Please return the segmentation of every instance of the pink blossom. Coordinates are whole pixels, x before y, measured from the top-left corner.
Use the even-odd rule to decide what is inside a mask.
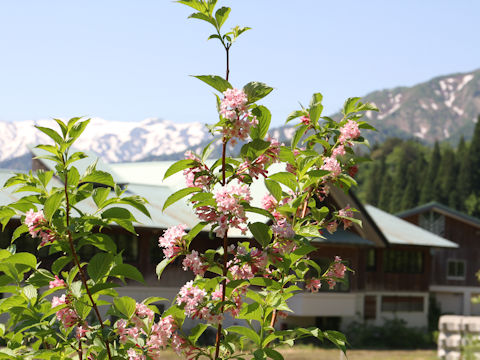
[[[354,213],[351,210],[350,206],[346,206],[345,208],[338,211],[338,216],[341,217],[347,217],[352,218],[354,217]],[[343,218],[342,220],[344,224],[344,229],[346,229],[352,225],[352,221],[348,219]]]
[[[146,356],[142,354],[137,353],[134,348],[129,348],[131,349],[128,349],[127,353],[129,357],[128,360],[146,360]]]
[[[248,100],[247,96],[243,90],[239,90],[235,88],[230,88],[223,92],[224,97],[221,101],[220,108],[220,114],[225,118],[230,120],[234,120],[237,115],[237,112],[241,113],[247,111],[246,104]]]
[[[331,221],[333,222],[328,223],[326,227],[328,232],[331,234],[335,232],[337,230],[338,224],[336,221]]]
[[[52,308],[56,307],[60,305],[67,304],[67,307],[61,309],[56,312],[56,316],[59,321],[61,321],[65,328],[68,328],[73,326],[78,322],[79,318],[75,311],[69,307],[69,303],[64,293],[60,298],[55,296],[52,299]]]
[[[324,163],[321,167],[320,169],[330,171],[332,176],[336,176],[340,175],[341,171],[341,167],[338,161],[333,157],[328,157],[324,159]]]
[[[155,349],[165,348],[174,331],[176,330],[175,319],[170,315],[166,317],[159,320],[159,322],[153,325],[151,333],[145,345],[149,348],[149,352]]]
[[[194,285],[193,286],[193,281],[189,281],[181,288],[177,296],[176,302],[179,305],[185,304],[184,309],[186,315],[193,318],[199,315],[199,311],[197,308],[205,299],[206,295],[207,295],[205,291]]]
[[[273,211],[276,207],[278,203],[276,199],[273,195],[269,194],[266,194],[263,198],[261,202],[261,204],[262,208],[268,211]]]
[[[244,234],[247,229],[246,224],[247,220],[244,209],[240,202],[251,202],[250,188],[246,185],[229,185],[227,186],[222,186],[214,195],[217,205],[218,216],[216,220],[219,226],[215,230],[217,237],[223,237],[229,227],[234,227],[240,229]]]
[[[162,247],[164,253],[167,258],[171,258],[178,254],[182,249],[184,245],[183,242],[183,237],[187,235],[185,231],[187,225],[183,224],[184,225],[180,225],[174,226],[168,229],[164,232],[163,236],[159,238],[159,247]]]
[[[142,303],[136,303],[136,307],[135,314],[140,318],[148,318],[149,321],[153,320],[154,316],[154,312],[146,305]]]
[[[80,339],[86,335],[89,330],[88,325],[88,324],[84,323],[86,324],[77,327],[76,336],[77,339]]]
[[[332,156],[333,158],[337,158],[338,156],[342,156],[346,154],[345,148],[344,145],[340,145],[336,147],[335,147],[333,151],[332,152]]]
[[[311,279],[307,279],[306,281],[305,288],[312,292],[318,292],[321,286],[321,282],[320,279],[312,278]]]
[[[290,223],[284,218],[278,220],[276,225],[272,226],[273,233],[279,238],[284,239],[290,239],[294,237],[295,233]]]
[[[184,169],[183,173],[185,177],[187,187],[198,187],[205,188],[211,183],[211,179],[207,176],[199,176],[195,179],[196,174],[203,171],[208,171],[208,167],[204,164],[201,161],[192,151],[186,151],[185,154],[185,158],[194,161],[196,165],[190,168]]]
[[[49,283],[49,287],[50,289],[58,287],[65,287],[66,285],[64,281],[65,280],[60,279],[56,274],[55,276],[55,280],[50,281]]]
[[[342,259],[338,256],[336,256],[333,264],[331,265],[326,277],[330,277],[327,281],[331,290],[336,284],[336,280],[344,278],[346,270],[347,270],[346,266],[342,263]]]
[[[305,125],[310,125],[311,123],[311,121],[308,115],[305,115],[300,118],[301,122]]]
[[[341,136],[340,134],[339,140],[342,144],[348,141],[348,140],[352,140],[358,138],[360,135],[360,130],[357,123],[356,122],[352,120],[348,120],[347,122],[340,130]]]
[[[273,252],[281,255],[285,254],[290,253],[296,250],[297,246],[295,242],[290,240],[279,239],[281,240],[276,242],[273,245]]]
[[[54,242],[56,238],[55,234],[49,229],[44,229],[48,224],[45,218],[42,210],[35,212],[32,208],[26,212],[26,214],[24,222],[27,226],[30,234],[33,238],[38,237],[42,239],[41,243],[38,245],[41,247],[49,243]]]
[[[207,268],[207,264],[203,263],[200,257],[198,252],[194,250],[192,250],[191,254],[187,254],[185,258],[182,263],[183,267],[183,268],[186,272],[189,269],[193,271],[195,275],[198,275],[203,276]]]

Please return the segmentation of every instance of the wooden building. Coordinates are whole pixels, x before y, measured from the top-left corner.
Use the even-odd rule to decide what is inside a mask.
[[[443,237],[457,244],[459,248],[451,248],[433,249],[430,280],[430,292],[435,296],[443,314],[472,315],[480,315],[480,305],[472,304],[471,299],[480,295],[480,283],[476,274],[480,269],[480,220],[435,202],[429,203],[401,213],[398,216],[433,233]]]
[[[287,326],[291,324],[314,325],[343,328],[353,321],[363,321],[380,324],[387,318],[401,317],[411,326],[427,326],[427,320],[432,249],[457,247],[456,245],[430,232],[371,206],[365,206],[352,194],[346,194],[334,188],[328,200],[330,205],[340,209],[348,205],[361,211],[355,215],[362,220],[363,226],[354,225],[346,230],[341,229],[332,235],[312,240],[319,249],[310,256],[321,265],[329,263],[336,256],[340,256],[356,273],[348,275],[347,284],[338,284],[333,291],[323,288],[317,293],[304,292],[293,297],[288,304],[295,313],[278,326]],[[118,227],[112,227],[111,232],[119,248],[124,250],[124,260],[138,268],[144,275],[147,285],[143,286],[135,282],[119,289],[119,294],[131,296],[140,300],[148,296],[159,296],[173,299],[181,286],[192,278],[192,273],[182,271],[180,259],[167,268],[159,282],[156,277],[155,268],[162,258],[162,252],[158,245],[158,238],[167,227],[184,223],[191,228],[196,224],[197,220],[186,203],[179,202],[162,212],[163,203],[170,194],[183,186],[182,176],[172,176],[162,183],[163,175],[172,162],[127,163],[123,164],[105,164],[99,161],[98,168],[112,173],[117,182],[128,186],[128,192],[148,198],[152,219],[148,219],[138,212],[134,214],[141,223],[136,228],[139,236],[135,237]],[[199,250],[213,245],[207,233],[201,232],[191,245]],[[266,191],[262,182],[251,188],[254,203],[259,203]],[[0,206],[10,202],[18,195],[2,191],[0,195]],[[1,245],[5,245],[18,219],[14,220],[1,236]],[[252,237],[233,230],[230,242],[248,239]],[[36,160],[35,169],[52,168],[50,163]],[[266,221],[261,215],[253,214],[250,221]],[[6,171],[0,171],[0,182],[4,182],[7,177]],[[79,163],[80,172],[92,160]],[[93,254],[84,253],[87,258]]]

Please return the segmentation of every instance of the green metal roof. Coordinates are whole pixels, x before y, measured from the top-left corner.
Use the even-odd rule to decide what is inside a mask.
[[[437,202],[430,202],[423,205],[395,214],[399,217],[404,218],[413,215],[430,211],[434,211],[453,218],[479,228],[480,228],[480,219],[473,217],[449,207]]]
[[[452,248],[458,248],[457,244],[434,234],[422,228],[404,220],[394,215],[390,214],[370,205],[366,205],[365,208],[369,214],[384,234],[390,244],[401,245],[409,245]]]

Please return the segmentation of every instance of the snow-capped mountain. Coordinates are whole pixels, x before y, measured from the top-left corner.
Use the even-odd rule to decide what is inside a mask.
[[[373,92],[365,96],[362,101],[372,102],[380,109],[379,113],[367,112],[367,119],[380,131],[366,135],[371,142],[381,141],[390,136],[405,138],[417,137],[428,143],[445,140],[457,141],[461,135],[469,140],[477,117],[480,113],[480,69],[467,73],[455,74],[438,77],[412,87],[401,87]],[[75,146],[81,150],[94,152],[108,162],[122,162],[146,160],[167,160],[180,159],[188,148],[198,152],[213,138],[204,124],[196,123],[178,124],[167,120],[150,118],[140,122],[130,122],[108,121],[98,118],[93,118]],[[49,126],[57,126],[53,120],[39,120],[41,121],[0,122],[0,167],[23,169],[31,167],[27,144],[49,143],[48,137],[36,129],[32,125]],[[287,144],[295,131],[291,126],[272,129],[269,134]],[[238,154],[239,146],[230,150],[232,155]],[[340,114],[334,114],[333,118],[338,118]],[[213,156],[220,155],[214,152]]]
[[[114,162],[137,161],[150,156],[168,155],[184,151],[205,142],[211,136],[205,126],[200,123],[176,124],[168,120],[156,119],[147,119],[141,122],[129,122],[109,121],[98,118],[92,118],[90,123],[75,145],[78,149],[91,151],[99,155],[107,162]],[[47,143],[51,142],[48,137],[34,127],[34,125],[53,127],[59,127],[53,120],[40,120],[42,121],[0,122],[0,162],[19,157],[27,153],[29,144]]]

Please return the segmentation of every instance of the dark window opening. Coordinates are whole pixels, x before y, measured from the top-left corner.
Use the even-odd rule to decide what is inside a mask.
[[[366,258],[366,270],[369,271],[376,271],[377,267],[376,257],[376,253],[375,249],[370,249],[367,251]]]
[[[382,296],[381,309],[382,312],[424,312],[424,297],[402,296]]]
[[[384,265],[384,271],[388,273],[423,273],[424,269],[424,264],[423,253],[419,251],[393,250],[385,250]]]
[[[466,261],[464,260],[449,259],[447,263],[447,278],[450,279],[456,279],[461,280],[465,279],[466,270]]]

